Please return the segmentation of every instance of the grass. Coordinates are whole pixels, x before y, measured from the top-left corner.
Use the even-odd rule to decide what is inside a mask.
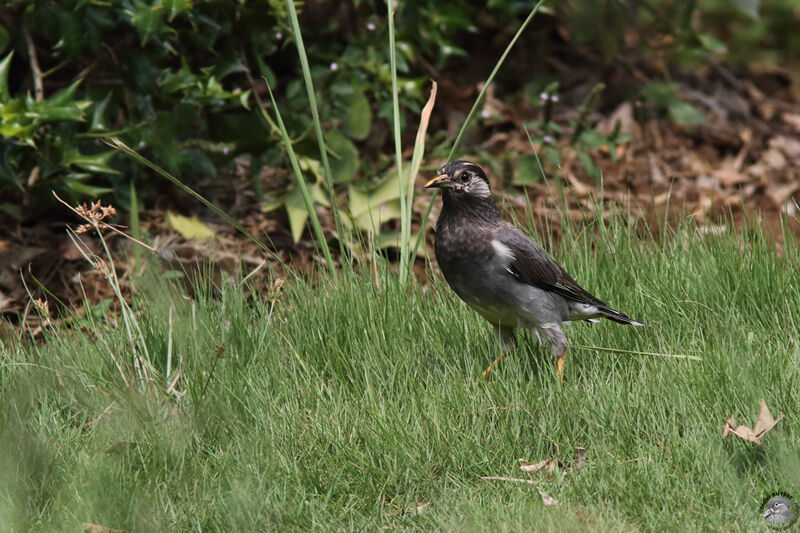
[[[498,350],[489,326],[462,304],[433,272],[427,285],[402,286],[384,264],[375,276],[348,271],[335,279],[322,270],[315,281],[288,280],[277,300],[270,301],[263,290],[252,300],[239,284],[201,288],[192,299],[168,275],[139,281],[132,306],[141,333],[130,338],[111,316],[96,310],[46,333],[47,343],[4,342],[0,358],[0,521],[5,531],[77,531],[89,523],[127,531],[376,530],[380,528],[464,531],[581,531],[762,530],[759,503],[771,491],[787,491],[800,498],[800,445],[796,417],[800,403],[800,349],[798,345],[800,257],[796,244],[789,240],[779,258],[768,238],[752,228],[739,235],[702,236],[690,226],[659,242],[637,240],[619,220],[607,228],[594,224],[568,231],[556,255],[580,283],[651,328],[624,327],[609,323],[572,325],[566,333],[574,344],[701,356],[701,361],[569,350],[565,384],[559,387],[551,355],[526,338],[489,383],[479,375]],[[559,500],[560,506],[545,507],[533,485],[479,479],[483,476],[526,477],[517,470],[519,457],[534,462],[556,455],[569,464],[578,446],[586,447],[586,462],[579,471],[539,481],[538,488]],[[722,426],[731,414],[752,424],[762,395],[774,414],[787,414],[758,447],[735,438],[721,440]],[[135,380],[133,353],[144,353],[148,380]],[[167,354],[182,373],[168,394]],[[109,352],[114,355],[132,386],[126,386]]]

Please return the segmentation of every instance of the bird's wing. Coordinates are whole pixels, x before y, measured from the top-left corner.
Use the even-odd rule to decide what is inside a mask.
[[[593,296],[584,289],[554,260],[536,243],[526,234],[511,224],[506,222],[494,232],[493,239],[497,243],[496,248],[500,247],[507,248],[511,259],[507,267],[510,274],[520,281],[561,295],[576,302],[606,307],[606,304]]]

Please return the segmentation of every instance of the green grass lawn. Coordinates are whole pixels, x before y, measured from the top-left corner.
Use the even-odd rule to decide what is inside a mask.
[[[770,240],[757,232],[708,236],[688,227],[663,240],[641,242],[617,222],[608,230],[595,227],[567,233],[559,247],[557,257],[584,287],[651,328],[636,328],[607,323],[570,325],[566,332],[572,344],[701,357],[697,360],[570,349],[564,386],[558,385],[553,358],[527,335],[488,383],[480,374],[499,349],[490,326],[464,305],[432,271],[427,285],[401,288],[384,264],[375,275],[351,273],[334,282],[322,271],[314,284],[290,278],[273,307],[267,299],[250,301],[239,284],[190,299],[170,280],[139,282],[129,334],[122,319],[98,311],[71,325],[47,331],[48,342],[32,349],[29,343],[5,342],[0,363],[0,522],[4,531],[82,531],[85,523],[130,531],[377,530],[383,528],[462,531],[766,531],[759,506],[772,491],[790,491],[800,503],[800,435],[797,424],[800,389],[800,252],[790,240],[779,255]],[[763,395],[774,416],[786,414],[759,446],[736,438],[721,439],[723,425],[731,414],[752,424]],[[484,476],[531,477],[518,469],[520,457],[534,463],[557,455],[569,466],[579,445],[587,450],[582,468],[531,484],[480,479]],[[181,361],[183,370],[172,393],[166,394],[168,352],[173,376]],[[544,506],[536,488],[559,500],[557,506]],[[144,371],[134,369],[134,353],[142,355]]]

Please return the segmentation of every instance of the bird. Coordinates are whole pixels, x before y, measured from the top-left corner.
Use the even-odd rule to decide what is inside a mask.
[[[775,496],[768,501],[766,508],[766,510],[762,516],[767,521],[774,524],[791,524],[796,514],[791,511],[791,501],[785,497]]]
[[[565,323],[578,320],[598,321],[602,317],[624,325],[647,326],[612,308],[584,289],[526,233],[504,218],[494,200],[487,175],[480,166],[470,161],[455,160],[439,168],[436,176],[425,184],[425,188],[442,190],[442,208],[435,226],[435,256],[445,280],[457,296],[492,325],[501,345],[501,355],[482,372],[485,378],[515,346],[515,328],[528,328],[542,342],[549,342],[552,353],[557,358],[557,372],[563,385],[565,358],[568,343],[562,327]]]

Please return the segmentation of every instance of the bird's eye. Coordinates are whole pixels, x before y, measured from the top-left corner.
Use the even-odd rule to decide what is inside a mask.
[[[459,176],[459,180],[463,183],[465,183],[469,181],[471,177],[469,172],[465,171],[466,172],[462,172]]]

